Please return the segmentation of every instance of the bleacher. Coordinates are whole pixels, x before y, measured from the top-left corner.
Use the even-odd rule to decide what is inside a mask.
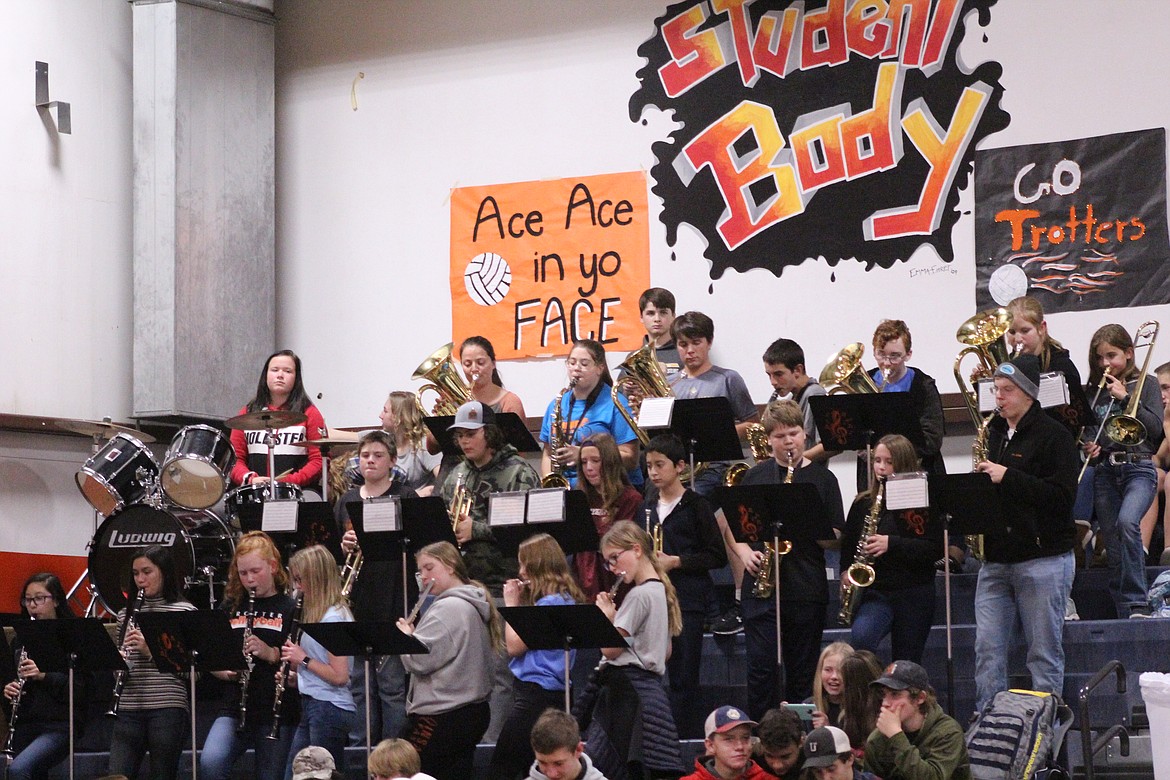
[[[1122,723],[1129,729],[1130,757],[1121,757],[1116,740],[1095,758],[1095,777],[1120,779],[1153,777],[1148,734],[1138,678],[1143,671],[1170,672],[1170,619],[1115,619],[1107,587],[1106,569],[1084,569],[1077,572],[1073,594],[1081,619],[1065,622],[1066,675],[1063,699],[1076,711],[1080,691],[1109,661],[1119,660],[1125,671],[1125,691],[1118,693],[1112,674],[1090,696],[1088,709],[1092,727],[1096,730]],[[964,574],[952,577],[954,700],[953,712],[963,724],[974,710],[974,596],[976,575]],[[702,675],[704,705],[711,710],[722,704],[746,705],[746,671],[742,635],[725,637],[710,635],[705,636]],[[98,777],[106,772],[110,722],[96,713],[79,743],[77,778]],[[935,623],[922,660],[936,686],[941,704],[948,707],[945,619],[940,576]],[[1062,764],[1074,769],[1076,777],[1084,777],[1079,714],[1066,741]],[[1009,669],[1014,687],[1028,687],[1024,648],[1020,642],[1011,651]],[[349,777],[358,780],[366,777],[364,747],[348,749]],[[199,706],[198,731],[201,742],[216,714],[206,696]],[[477,752],[477,768],[485,774],[493,747],[482,744]],[[823,643],[848,640],[849,630],[835,627],[825,631]],[[251,776],[251,754],[243,759],[232,776],[243,779]],[[702,750],[701,741],[683,743],[683,756],[688,759]],[[190,753],[185,753],[180,765],[180,777],[190,777]],[[68,765],[63,763],[51,775],[56,780],[68,778]],[[828,625],[836,626],[837,603],[828,604]],[[1149,568],[1147,577],[1152,582],[1162,568]],[[888,657],[888,647],[882,647],[878,656]]]

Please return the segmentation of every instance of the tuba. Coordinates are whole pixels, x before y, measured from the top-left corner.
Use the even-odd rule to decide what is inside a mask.
[[[831,356],[819,375],[819,381],[827,390],[828,394],[843,393],[879,393],[879,389],[862,365],[865,348],[861,342],[854,342],[846,346]]]
[[[673,396],[673,392],[669,383],[656,358],[656,354],[653,345],[648,343],[642,347],[630,353],[618,367],[623,376],[611,387],[611,396],[615,406],[639,438],[642,446],[647,446],[650,436],[637,425],[636,420],[642,399],[650,397],[660,398]],[[630,401],[631,410],[627,411],[619,399],[619,392],[623,392]]]
[[[974,386],[979,378],[992,375],[1000,363],[1010,360],[1010,356],[1003,338],[1010,326],[1012,319],[1004,307],[979,312],[962,323],[956,333],[956,339],[965,346],[957,354],[953,367],[954,376],[958,387],[967,405],[977,431],[984,423],[983,415],[980,413],[978,399]],[[970,373],[970,386],[964,378],[961,363],[968,354],[976,355],[979,365]]]
[[[1142,389],[1148,372],[1150,359],[1160,326],[1158,322],[1151,320],[1140,325],[1136,331],[1133,340],[1135,345],[1133,349],[1149,347],[1142,367],[1129,404],[1123,413],[1109,417],[1103,424],[1104,433],[1114,443],[1123,446],[1136,446],[1145,441],[1148,435],[1145,425],[1136,416],[1140,404]],[[1138,343],[1144,338],[1149,340],[1144,343]]]
[[[459,406],[472,400],[470,389],[459,374],[452,356],[454,342],[449,342],[428,356],[416,369],[412,376],[412,380],[429,380],[416,393],[416,403],[424,416],[456,414]],[[438,396],[430,413],[426,412],[421,395],[428,390],[434,390]]]

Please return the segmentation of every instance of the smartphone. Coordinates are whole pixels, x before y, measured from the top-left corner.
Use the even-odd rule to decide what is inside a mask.
[[[815,710],[815,704],[797,704],[785,703],[783,707],[796,713],[800,719],[805,732],[807,733],[812,730],[812,715]]]

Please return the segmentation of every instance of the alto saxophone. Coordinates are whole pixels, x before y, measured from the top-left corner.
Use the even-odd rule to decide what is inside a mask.
[[[558,450],[570,444],[565,438],[562,404],[564,393],[573,391],[578,381],[578,377],[571,377],[567,386],[558,393],[554,401],[553,413],[550,425],[549,442],[550,456],[552,471],[541,478],[541,488],[558,488],[569,489],[569,483],[563,474],[563,466],[559,461],[556,454]]]
[[[283,695],[290,682],[290,660],[283,660],[278,670],[273,702],[273,718],[270,733],[265,737],[270,740],[279,740],[279,732],[282,715],[282,703]],[[294,644],[299,643],[301,634],[300,624],[302,617],[304,605],[304,593],[297,591],[294,610],[290,622],[288,638]]]
[[[877,578],[872,562],[874,557],[865,551],[867,539],[876,534],[881,514],[884,508],[884,479],[879,479],[873,504],[865,520],[857,545],[853,562],[845,572],[841,604],[838,619],[842,626],[851,626],[859,588],[866,588],[872,585]]]
[[[779,562],[776,556],[784,556],[791,552],[792,546],[790,540],[782,540],[777,548],[773,541],[769,540],[764,542],[764,556],[760,566],[760,572],[753,586],[753,597],[761,599],[767,599],[772,597],[776,584],[776,576]],[[793,482],[795,470],[792,451],[787,451],[788,460],[787,471],[783,484],[789,484]]]
[[[8,758],[10,763],[15,754],[14,739],[23,693],[28,679],[20,676],[19,669],[29,658],[26,648],[22,645],[20,655],[17,662],[17,670],[18,686],[16,694],[11,703],[11,713],[9,718],[7,739],[3,752]]]
[[[1000,414],[997,408],[984,419],[972,444],[972,454],[973,468],[977,468],[979,463],[989,459],[989,443],[990,423]],[[964,540],[968,548],[969,554],[980,561],[984,561],[984,544],[983,535],[964,535]]]
[[[245,626],[243,636],[243,644],[246,668],[239,672],[240,691],[239,710],[239,718],[236,731],[242,732],[246,729],[247,711],[247,701],[251,677],[255,666],[255,660],[253,655],[247,651],[248,640],[253,636],[254,624],[256,613],[255,608],[256,590],[250,588],[248,606],[245,615]]]
[[[127,660],[129,651],[125,644],[125,639],[128,632],[136,628],[136,616],[145,601],[145,590],[140,588],[136,597],[129,605],[120,632],[118,642],[119,651]],[[117,670],[115,674],[115,680],[112,699],[112,706],[105,714],[110,717],[117,718],[122,694],[124,690],[126,680],[129,675],[129,671]]]

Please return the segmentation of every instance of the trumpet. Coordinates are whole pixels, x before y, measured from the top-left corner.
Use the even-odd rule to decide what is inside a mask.
[[[563,468],[557,456],[557,451],[571,443],[565,437],[562,403],[564,394],[573,391],[579,378],[575,376],[570,378],[568,385],[559,392],[554,401],[552,418],[550,424],[550,433],[549,446],[552,471],[541,478],[541,488],[556,488],[569,489],[569,483],[563,474]]]
[[[449,342],[432,353],[418,366],[412,376],[413,380],[428,380],[415,394],[416,405],[424,416],[456,414],[458,407],[472,400],[470,388],[459,375],[452,355],[454,342]],[[438,397],[433,405],[431,412],[427,413],[421,395],[428,390],[434,390]]]
[[[1102,425],[1105,435],[1115,444],[1128,447],[1142,444],[1149,437],[1145,426],[1137,417],[1137,412],[1140,405],[1142,389],[1148,372],[1150,361],[1160,326],[1157,321],[1151,320],[1141,324],[1135,332],[1133,349],[1148,348],[1134,390],[1130,395],[1131,400],[1124,412],[1108,418]],[[1147,339],[1146,343],[1139,343],[1143,337]]]
[[[357,578],[359,576],[364,560],[363,555],[359,546],[355,546],[353,550],[347,554],[340,573],[342,581],[341,594],[348,598],[351,594]]]
[[[793,547],[790,540],[781,540],[778,548],[772,539],[764,542],[764,556],[759,568],[759,572],[753,587],[753,597],[761,599],[766,599],[772,597],[776,584],[777,570],[779,566],[779,558],[790,553]],[[784,480],[784,484],[791,484],[794,478],[795,468],[793,463],[794,455],[790,449],[787,453],[787,473]]]
[[[651,509],[645,509],[646,526],[647,532],[651,536],[653,544],[653,550],[656,556],[663,554],[664,549],[663,526],[661,519],[657,524],[652,526],[651,515]]]
[[[239,711],[239,718],[236,731],[242,732],[246,729],[247,707],[247,701],[251,677],[254,670],[255,662],[254,656],[246,650],[248,641],[253,635],[254,625],[256,615],[255,606],[256,593],[255,589],[249,589],[249,598],[247,610],[245,614],[245,626],[243,636],[243,644],[246,668],[239,673],[240,690]]]
[[[282,715],[282,707],[283,695],[290,682],[291,668],[290,660],[283,660],[278,670],[273,702],[273,718],[270,733],[265,737],[270,740],[279,740],[279,732]],[[291,617],[288,638],[294,644],[299,643],[301,635],[301,624],[304,606],[304,593],[296,590],[295,606]]]
[[[119,652],[128,660],[129,650],[125,643],[126,636],[131,631],[136,629],[136,616],[145,601],[145,590],[140,588],[136,597],[128,606],[118,639]],[[129,671],[117,670],[115,674],[115,680],[111,707],[105,714],[110,717],[118,718],[119,703],[124,690],[126,680],[129,675]]]
[[[453,534],[457,532],[458,526],[461,520],[462,516],[470,514],[473,498],[464,481],[464,476],[459,474],[448,509]]]

